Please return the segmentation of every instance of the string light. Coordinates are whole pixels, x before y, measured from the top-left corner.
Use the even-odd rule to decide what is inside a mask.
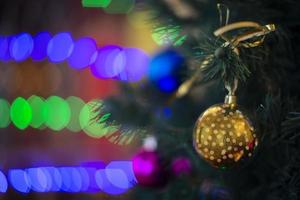
[[[67,61],[70,67],[78,70],[91,66],[91,71],[95,77],[107,79],[108,78],[131,82],[136,82],[141,80],[145,76],[149,62],[149,56],[143,51],[137,48],[124,48],[114,45],[110,45],[98,48],[94,39],[88,37],[84,37],[74,42],[70,33],[66,32],[59,33],[51,37],[51,34],[47,32],[41,32],[33,37],[27,33],[22,33],[15,36],[0,36],[0,61],[8,61],[12,59],[19,62],[31,57],[33,61],[43,61],[47,56],[50,62],[57,63]]]
[[[37,129],[42,128],[46,126],[55,131],[59,131],[65,128],[73,132],[79,132],[82,130],[91,137],[98,138],[117,132],[120,126],[113,124],[107,124],[106,121],[110,118],[110,113],[104,113],[104,105],[102,101],[98,100],[94,100],[87,103],[77,97],[71,96],[65,100],[57,96],[51,96],[45,100],[41,97],[34,95],[26,99],[19,97],[14,100],[11,107],[7,101],[3,99],[0,99],[0,128],[5,128],[9,126],[11,120],[16,127],[23,130],[30,126]],[[97,118],[101,115],[99,119]]]
[[[16,191],[23,193],[36,192],[40,193],[51,192],[66,192],[70,193],[91,192],[91,193],[98,192],[104,192],[108,194],[115,195],[123,194],[136,185],[137,183],[133,170],[132,161],[114,161],[105,166],[104,162],[85,163],[77,167],[41,167],[22,169],[11,169],[8,173],[8,178],[0,171],[0,192],[5,193],[8,189],[8,181]]]

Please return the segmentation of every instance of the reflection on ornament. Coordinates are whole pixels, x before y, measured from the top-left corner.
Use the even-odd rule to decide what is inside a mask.
[[[236,104],[228,104],[219,104],[211,107],[201,115],[196,123],[194,131],[194,145],[198,153],[208,162],[213,166],[218,168],[225,169],[233,166],[240,161],[252,156],[254,150],[258,143],[254,129],[249,120],[242,112]]]

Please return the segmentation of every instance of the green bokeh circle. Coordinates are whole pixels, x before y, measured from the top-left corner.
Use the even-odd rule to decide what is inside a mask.
[[[102,8],[106,7],[110,4],[112,0],[82,0],[82,5],[85,7],[102,7]]]
[[[0,128],[5,128],[9,126],[10,122],[10,105],[6,100],[2,99],[0,99]]]
[[[101,110],[97,109],[97,108],[101,107],[103,103],[100,101],[94,100],[85,105],[82,109],[80,113],[79,119],[81,128],[85,133],[91,137],[96,138],[100,138],[104,136],[113,132],[115,132],[119,129],[115,126],[108,126],[105,122],[105,120],[101,120],[101,118],[99,119],[98,115],[100,114]]]
[[[40,97],[33,95],[27,101],[29,104],[32,110],[32,120],[30,125],[34,128],[41,128],[44,124],[46,120],[46,109],[45,104],[46,106],[45,100]]]
[[[55,131],[59,131],[66,127],[70,120],[71,116],[71,111],[69,106],[67,102],[63,99],[57,96],[50,96],[45,102],[45,114],[46,118],[45,123],[49,128]]]
[[[70,120],[67,126],[67,130],[68,129],[73,132],[80,132],[81,130],[81,128],[79,120],[80,113],[82,109],[85,105],[85,102],[79,98],[77,97],[71,96],[67,98],[66,101],[68,103],[71,110],[71,115]]]
[[[135,5],[135,0],[113,0],[108,6],[104,8],[104,11],[109,14],[123,14],[128,13],[133,10],[133,9]]]
[[[30,124],[32,119],[32,110],[28,102],[23,98],[19,97],[20,98],[15,99],[11,106],[10,115],[12,121],[14,125],[18,128],[22,130],[26,129]]]

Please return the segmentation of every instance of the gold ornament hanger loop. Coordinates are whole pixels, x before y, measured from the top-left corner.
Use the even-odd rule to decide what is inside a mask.
[[[218,29],[214,32],[215,37],[220,37],[226,41],[225,43],[230,43],[234,49],[241,46],[247,48],[257,47],[263,43],[266,35],[276,30],[276,28],[274,24],[270,24],[263,26],[255,22],[247,21],[240,21],[242,22],[238,22],[226,25]],[[246,32],[239,35],[238,34],[231,37],[226,35],[225,34],[234,30],[242,29],[245,28],[251,28],[252,30]],[[248,40],[258,38],[258,40],[255,40],[251,42],[247,42]]]

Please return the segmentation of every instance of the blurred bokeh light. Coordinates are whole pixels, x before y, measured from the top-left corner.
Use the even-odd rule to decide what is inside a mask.
[[[80,129],[79,114],[84,102],[89,102],[93,99],[104,99],[119,93],[118,81],[114,79],[134,80],[141,79],[139,73],[131,74],[137,66],[132,58],[127,51],[133,47],[141,55],[151,55],[157,50],[157,46],[151,37],[151,21],[145,23],[149,16],[147,12],[136,11],[133,7],[133,1],[116,1],[109,6],[113,1],[101,1],[102,8],[91,9],[82,6],[80,0],[53,0],[29,1],[3,0],[0,24],[1,28],[0,47],[1,72],[0,88],[1,98],[5,103],[0,102],[1,132],[0,158],[4,173],[11,187],[2,199],[31,199],[97,199],[102,198],[101,194],[83,195],[82,196],[51,193],[46,191],[59,192],[63,184],[59,167],[43,167],[35,172],[36,177],[35,188],[48,193],[41,195],[37,194],[26,196],[16,194],[15,191],[26,193],[32,191],[32,185],[25,170],[7,171],[12,169],[42,166],[74,166],[83,161],[102,160],[108,163],[113,160],[129,159],[136,150],[135,145],[121,146],[113,144],[105,138],[101,139],[96,135],[92,138],[86,136],[85,131]],[[130,60],[125,63],[123,71],[111,80],[96,79],[90,72],[90,66],[97,54],[91,56],[95,46],[99,49],[110,44],[119,45]],[[46,99],[52,96],[56,96],[62,98],[70,109],[70,116],[63,119],[55,129],[65,128],[57,132],[43,125],[48,119],[43,110]],[[83,166],[72,172],[71,178],[77,180],[79,184],[69,187],[68,182],[64,183],[66,189],[81,190],[88,192],[99,192],[100,190],[94,176],[99,168]],[[10,48],[11,42],[16,40],[20,33],[30,33],[33,40],[33,48],[31,54],[31,59],[16,63],[11,56]],[[14,127],[14,122],[9,126],[11,108],[8,102],[13,103],[18,97],[22,97],[28,104],[24,103],[25,107],[31,106],[32,119],[27,121],[22,127],[27,126],[22,132]],[[18,49],[17,53],[20,61],[27,57],[31,49],[30,44],[28,49]],[[123,191],[126,185],[126,178],[123,176],[121,185],[113,183],[113,176],[108,179],[112,181],[110,185]],[[60,42],[61,38],[54,39],[60,32],[69,35],[65,41]],[[92,122],[87,130],[98,130],[100,125]],[[0,178],[0,192],[5,190],[5,180]],[[85,37],[92,38],[94,45],[90,42],[81,42]],[[119,127],[106,127],[111,133]],[[83,54],[81,49],[89,49],[89,53]],[[118,196],[117,199],[126,199],[126,196]],[[125,5],[118,8],[110,6],[117,5]],[[148,69],[145,64],[140,70]],[[52,181],[44,182],[51,177]],[[133,68],[127,68],[128,64]],[[50,114],[54,117],[55,113]]]

